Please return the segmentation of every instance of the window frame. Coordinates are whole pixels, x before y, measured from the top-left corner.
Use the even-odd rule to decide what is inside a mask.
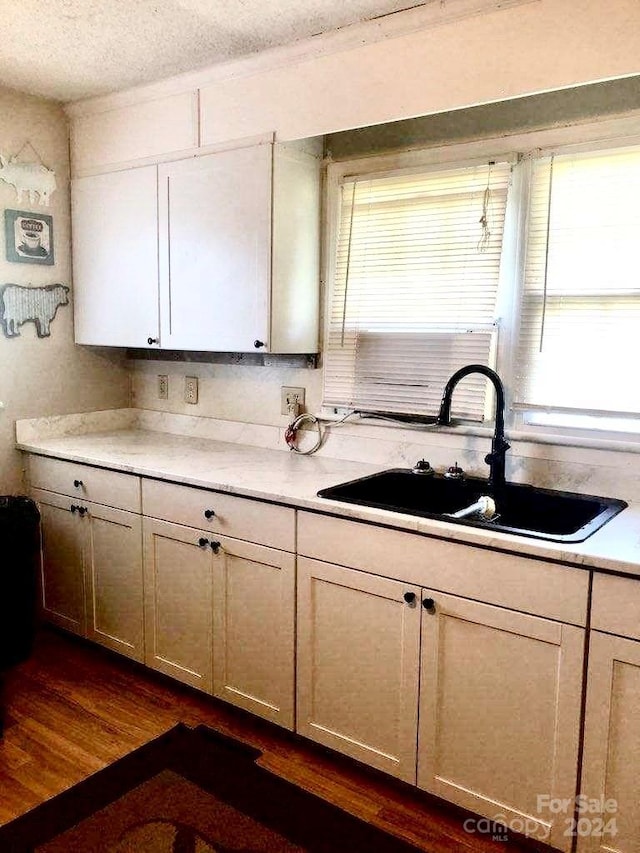
[[[496,313],[500,324],[497,351],[497,371],[503,380],[506,392],[505,425],[513,439],[532,440],[568,445],[640,449],[640,417],[632,420],[638,431],[623,432],[606,429],[606,418],[602,418],[603,429],[528,423],[531,410],[514,409],[511,390],[514,386],[526,250],[528,202],[533,157],[585,153],[602,149],[640,145],[640,110],[611,119],[582,121],[564,126],[473,140],[339,161],[328,160],[325,177],[326,201],[323,225],[324,232],[322,321],[323,344],[328,339],[331,297],[336,266],[336,256],[340,211],[340,185],[343,180],[356,176],[382,175],[388,172],[435,171],[486,163],[488,159],[508,159],[515,163],[506,211]],[[486,423],[462,422],[463,430],[469,434],[486,435],[490,424]],[[323,407],[323,416],[338,417],[349,411],[348,407],[332,407]]]

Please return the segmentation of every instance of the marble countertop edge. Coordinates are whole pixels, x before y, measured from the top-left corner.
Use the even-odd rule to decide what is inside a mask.
[[[640,577],[640,504],[631,505],[583,543],[557,543],[378,509],[337,502],[317,497],[319,489],[382,470],[383,466],[320,457],[296,456],[277,450],[222,442],[211,439],[143,431],[136,428],[39,439],[33,436],[18,442],[17,447],[22,451],[127,473],[261,500],[356,521],[362,521],[469,545],[586,568]]]

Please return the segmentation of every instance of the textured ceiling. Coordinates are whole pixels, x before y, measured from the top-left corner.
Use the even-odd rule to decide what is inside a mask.
[[[234,0],[67,0],[30,0],[26,2],[0,0],[2,31],[0,42],[0,83],[22,91],[64,101],[115,91],[298,40],[350,24],[425,3],[408,0]]]

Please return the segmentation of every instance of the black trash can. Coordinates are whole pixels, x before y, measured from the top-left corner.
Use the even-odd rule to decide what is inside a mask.
[[[39,527],[40,516],[35,504],[30,498],[15,496],[0,496],[0,673],[28,658],[32,650],[35,631],[37,576],[40,540]]]

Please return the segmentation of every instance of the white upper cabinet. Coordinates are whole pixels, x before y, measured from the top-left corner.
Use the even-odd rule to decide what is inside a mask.
[[[269,339],[269,315],[272,157],[270,145],[257,145],[159,166],[159,207],[161,255],[160,274],[163,348],[197,350],[250,351],[258,340],[260,349]]]
[[[148,346],[148,339],[159,338],[158,284],[157,179],[156,165],[76,179],[72,185],[73,262],[75,343],[128,347]]]
[[[318,350],[319,292],[320,159],[296,146],[276,146],[265,143],[228,149],[204,156],[75,179],[72,190],[74,289],[77,343],[141,348],[151,346],[171,350],[225,352],[312,353]]]

